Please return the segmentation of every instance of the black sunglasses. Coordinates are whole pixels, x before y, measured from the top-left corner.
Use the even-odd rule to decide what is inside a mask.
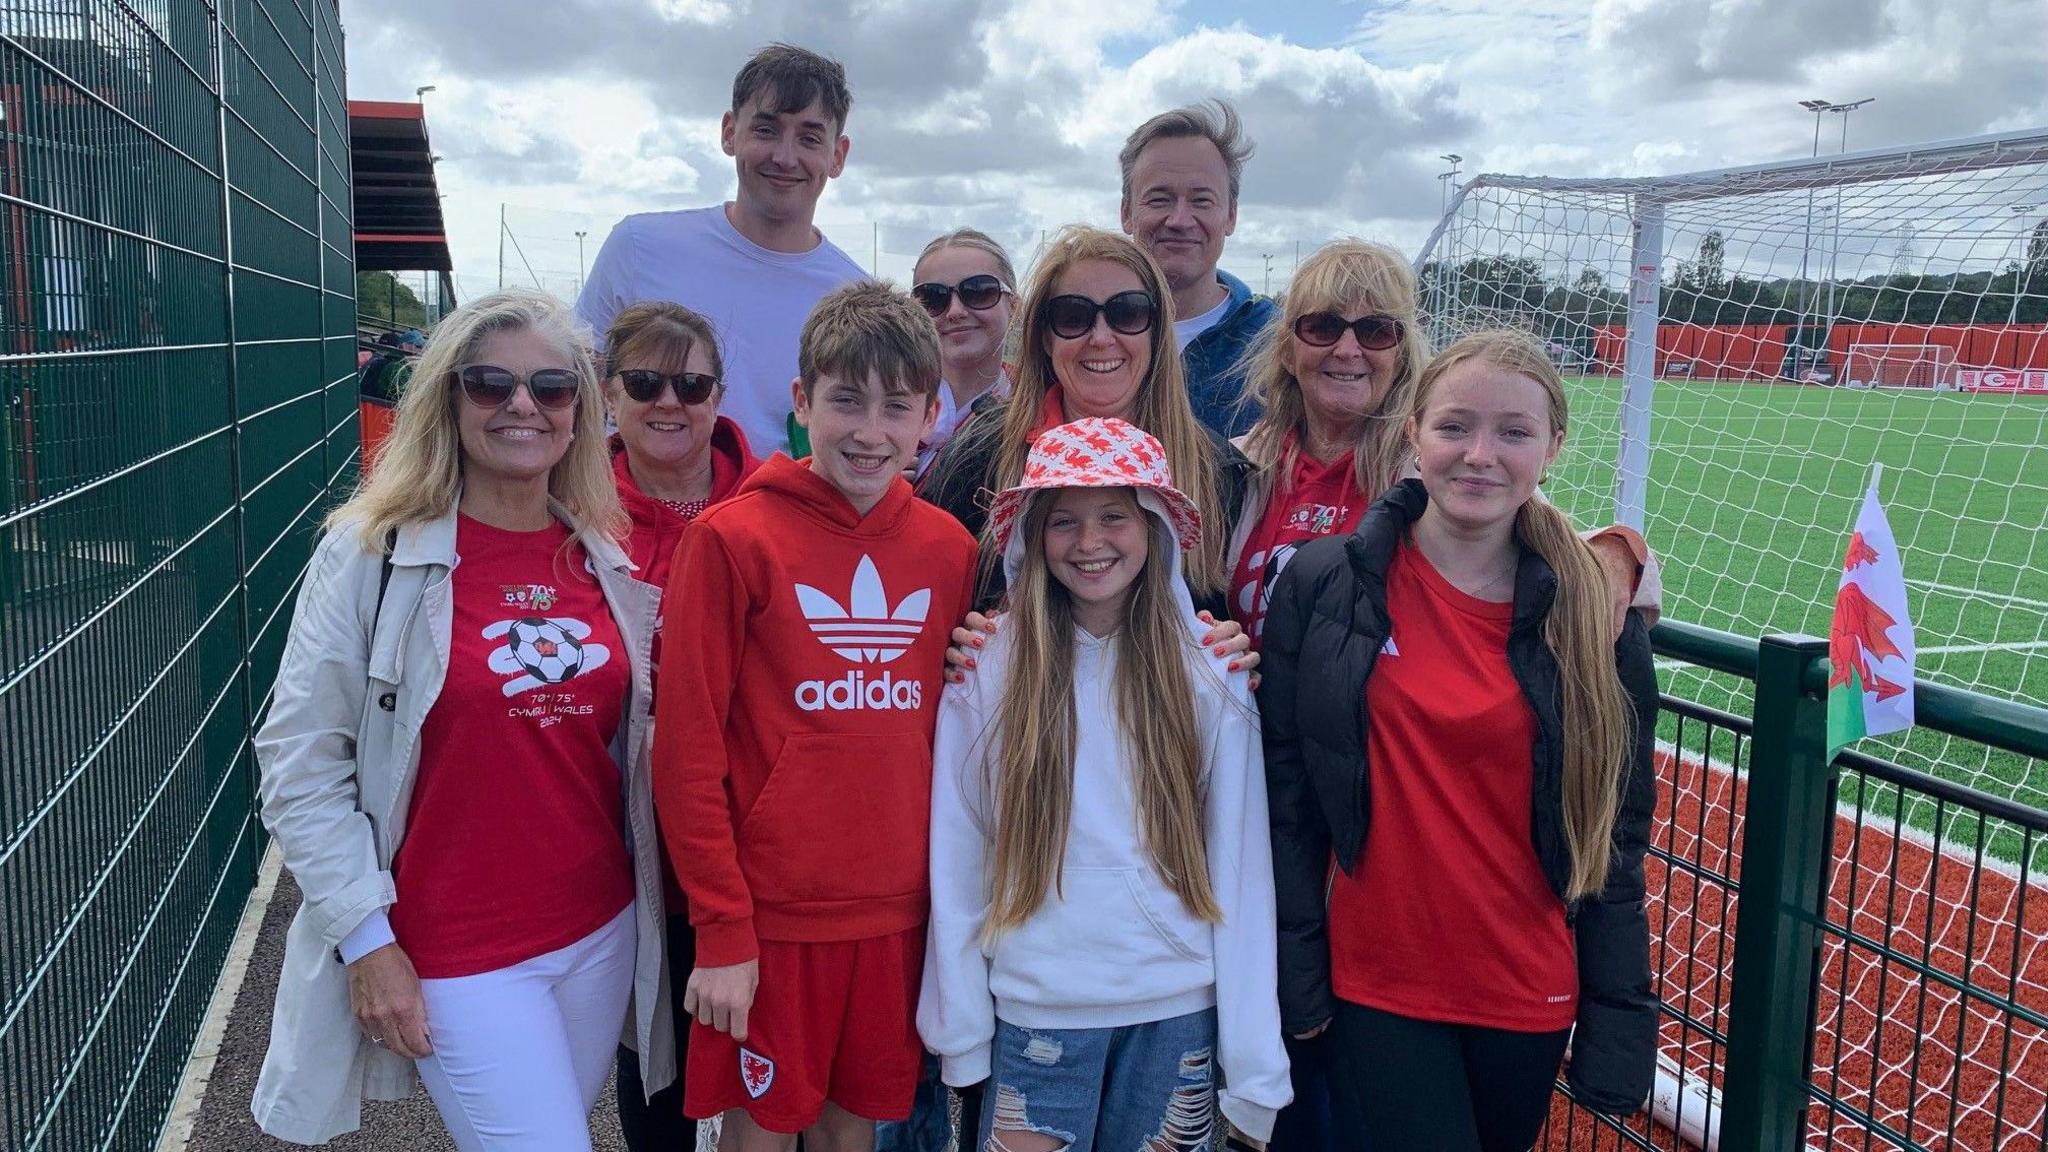
[[[1337,344],[1347,329],[1351,331],[1362,348],[1375,351],[1383,351],[1393,348],[1401,341],[1404,329],[1400,320],[1381,314],[1368,315],[1353,321],[1346,321],[1341,315],[1331,312],[1318,312],[1302,316],[1294,323],[1293,332],[1298,340],[1315,347],[1328,347]]]
[[[636,402],[645,403],[658,402],[665,386],[672,388],[680,405],[694,405],[704,403],[718,387],[719,378],[713,375],[688,372],[670,375],[647,369],[627,369],[616,372],[622,383],[625,393]]]
[[[570,369],[540,369],[524,377],[505,368],[489,365],[467,365],[453,373],[469,401],[482,407],[497,408],[509,402],[518,386],[523,383],[536,406],[548,409],[564,409],[574,403],[582,382],[578,374]]]
[[[968,309],[982,311],[994,307],[1004,295],[1012,290],[994,275],[981,274],[963,278],[955,287],[935,282],[918,283],[911,290],[912,295],[934,318],[943,316],[949,307],[952,296],[957,292],[961,302]]]
[[[1149,293],[1139,290],[1127,290],[1099,303],[1085,296],[1068,294],[1053,297],[1044,304],[1043,317],[1055,335],[1068,339],[1082,338],[1093,329],[1097,315],[1103,316],[1114,331],[1127,335],[1138,335],[1152,329],[1157,313],[1157,303]]]

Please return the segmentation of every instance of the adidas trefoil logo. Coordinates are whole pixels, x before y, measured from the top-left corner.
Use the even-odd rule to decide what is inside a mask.
[[[892,610],[873,559],[864,555],[857,567],[845,605],[819,589],[799,583],[794,586],[803,613],[814,636],[835,654],[857,665],[887,664],[899,658],[915,643],[923,631],[931,603],[931,589],[922,588],[903,598]],[[794,693],[796,705],[806,712],[860,710],[916,710],[922,706],[922,681],[916,677],[895,678],[888,670],[876,675],[858,667],[833,680],[816,679],[799,682]]]
[[[794,588],[810,629],[822,644],[847,660],[857,663],[886,663],[896,660],[913,645],[923,630],[931,602],[931,590],[925,587],[908,595],[891,610],[877,567],[869,556],[863,555],[854,575],[847,604],[843,605],[821,590],[799,583]]]

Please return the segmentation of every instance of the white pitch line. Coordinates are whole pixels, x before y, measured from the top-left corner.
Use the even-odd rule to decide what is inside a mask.
[[[2014,642],[1947,645],[1917,648],[1919,654],[1934,655],[1938,654],[2004,651],[2024,651],[2048,648],[2048,640]]]
[[[2033,599],[2016,595],[1982,590],[1936,582],[1908,578],[1906,583],[1913,586],[1971,597],[2001,600],[2010,603],[2041,609],[2048,610],[2048,601]]]

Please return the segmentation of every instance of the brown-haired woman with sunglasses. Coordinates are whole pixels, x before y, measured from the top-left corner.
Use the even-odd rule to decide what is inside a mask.
[[[740,426],[717,411],[724,392],[722,356],[710,323],[696,312],[672,302],[646,302],[620,311],[605,335],[610,371],[605,394],[618,429],[610,444],[620,499],[632,522],[627,545],[641,580],[665,588],[668,568],[682,530],[708,507],[730,496],[759,465]]]
[[[1252,468],[1237,449],[1194,417],[1172,333],[1172,298],[1163,273],[1150,255],[1124,235],[1074,224],[1062,230],[1038,261],[1022,303],[1016,382],[1009,397],[994,403],[949,442],[918,482],[917,494],[953,515],[976,537],[984,536],[988,495],[1019,483],[1031,444],[1045,430],[1086,416],[1112,417],[1128,421],[1161,441],[1180,486],[1195,500],[1205,526],[1202,546],[1182,557],[1190,592],[1204,619],[1221,620],[1204,640],[1220,655],[1244,657],[1229,670],[1250,671],[1258,661],[1241,626],[1223,615],[1228,568],[1221,543],[1230,535]],[[1000,564],[986,539],[976,611],[953,634],[946,678],[960,683],[996,625],[983,613],[1000,600],[1004,589]]]
[[[295,1143],[321,1143],[357,1126],[361,1100],[408,1096],[416,1070],[462,1152],[508,1146],[589,1149],[588,1111],[603,1087],[623,1026],[643,1053],[649,1089],[674,1079],[672,1028],[659,1003],[663,906],[646,748],[651,734],[648,648],[660,595],[637,580],[619,540],[628,527],[606,462],[602,403],[588,333],[565,304],[537,292],[485,295],[444,318],[420,359],[377,467],[354,497],[330,515],[302,586],[266,721],[256,739],[264,818],[304,896],[289,934],[268,1052],[253,1107],[261,1128]]]
[[[621,311],[604,335],[611,369],[605,392],[617,429],[609,444],[618,494],[631,523],[626,545],[638,579],[665,591],[670,566],[682,533],[705,509],[733,494],[759,465],[738,423],[717,413],[724,392],[722,355],[710,323],[698,313],[673,302],[644,302]],[[634,1152],[687,1147],[695,1138],[695,1123],[683,1117],[680,1079],[651,1093],[637,1052],[622,1043],[617,1052],[619,1118],[626,1145]],[[665,851],[660,854],[665,903],[670,913],[665,928],[671,983],[669,1003],[676,1045],[673,1069],[683,1065],[689,1017],[683,1010],[683,987],[693,967],[694,935]],[[658,620],[651,655],[659,665]]]
[[[919,484],[919,494],[954,515],[969,530],[981,536],[986,517],[983,493],[1016,485],[1033,441],[1045,429],[1088,416],[1121,418],[1160,439],[1179,485],[1196,501],[1205,525],[1204,544],[1183,558],[1189,585],[1197,604],[1221,610],[1227,576],[1222,543],[1251,468],[1240,453],[1194,417],[1172,336],[1171,296],[1157,264],[1127,236],[1075,225],[1056,236],[1037,265],[1022,305],[1018,374],[1010,399],[963,430],[940,454]],[[993,604],[1003,589],[998,565],[985,563],[981,605]]]

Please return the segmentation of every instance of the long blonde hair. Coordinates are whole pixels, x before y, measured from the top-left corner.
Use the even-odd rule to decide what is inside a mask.
[[[987,939],[1024,924],[1061,885],[1064,852],[1071,823],[1077,726],[1073,650],[1076,630],[1069,593],[1051,574],[1044,550],[1045,529],[1057,489],[1036,495],[1023,520],[1025,558],[1007,593],[1006,635],[1012,647],[989,766],[995,817]],[[1221,911],[1209,882],[1203,814],[1203,758],[1186,653],[1194,641],[1173,588],[1172,547],[1151,513],[1140,509],[1152,534],[1145,566],[1132,585],[1123,624],[1117,635],[1117,680],[1113,689],[1120,733],[1132,772],[1144,845],[1161,877],[1192,914],[1208,922],[1220,921]]]
[[[1293,474],[1301,437],[1288,448],[1288,434],[1306,428],[1306,405],[1300,382],[1290,367],[1299,349],[1293,326],[1303,316],[1319,312],[1367,310],[1395,317],[1404,327],[1391,383],[1373,410],[1354,457],[1354,483],[1366,501],[1374,499],[1403,475],[1409,454],[1404,423],[1420,373],[1429,358],[1428,340],[1418,319],[1416,281],[1408,261],[1388,245],[1341,238],[1324,245],[1304,261],[1292,280],[1282,309],[1251,343],[1241,361],[1247,384],[1243,403],[1258,406],[1262,413],[1244,440],[1244,452],[1255,465],[1284,481]]]
[[[1556,596],[1546,619],[1544,639],[1559,665],[1562,698],[1564,831],[1571,865],[1566,900],[1598,894],[1605,884],[1622,785],[1634,753],[1634,710],[1620,682],[1615,661],[1607,579],[1594,554],[1559,508],[1534,494],[1518,511],[1514,528],[1520,544],[1539,555],[1556,575]],[[1547,395],[1552,437],[1567,431],[1568,409],[1562,378],[1541,345],[1527,333],[1496,328],[1465,335],[1436,356],[1420,374],[1407,427],[1412,437],[1426,411],[1432,390],[1447,374],[1470,362],[1535,380]]]
[[[1230,523],[1220,503],[1219,463],[1214,445],[1191,407],[1172,327],[1172,296],[1163,273],[1148,254],[1126,236],[1073,224],[1057,234],[1035,268],[1021,306],[1018,376],[1006,411],[988,487],[998,492],[1019,482],[1037,434],[1045,398],[1057,382],[1046,345],[1052,334],[1043,314],[1061,276],[1081,262],[1105,261],[1129,268],[1158,303],[1158,319],[1150,331],[1150,364],[1126,419],[1161,442],[1177,486],[1195,501],[1203,524],[1209,528],[1198,547],[1185,555],[1184,569],[1188,586],[1197,600],[1222,594],[1228,577],[1225,558],[1228,533],[1218,527]],[[999,561],[991,534],[983,540],[985,558]]]
[[[566,304],[545,293],[520,289],[485,294],[449,314],[437,324],[398,402],[396,420],[372,470],[351,498],[327,515],[326,528],[357,521],[364,549],[381,552],[392,530],[444,516],[459,498],[464,464],[455,405],[466,403],[454,376],[490,332],[531,330],[562,352],[580,379],[570,446],[548,475],[548,492],[575,516],[583,528],[619,538],[627,531],[628,520],[619,500],[604,435],[604,405],[589,332]]]

